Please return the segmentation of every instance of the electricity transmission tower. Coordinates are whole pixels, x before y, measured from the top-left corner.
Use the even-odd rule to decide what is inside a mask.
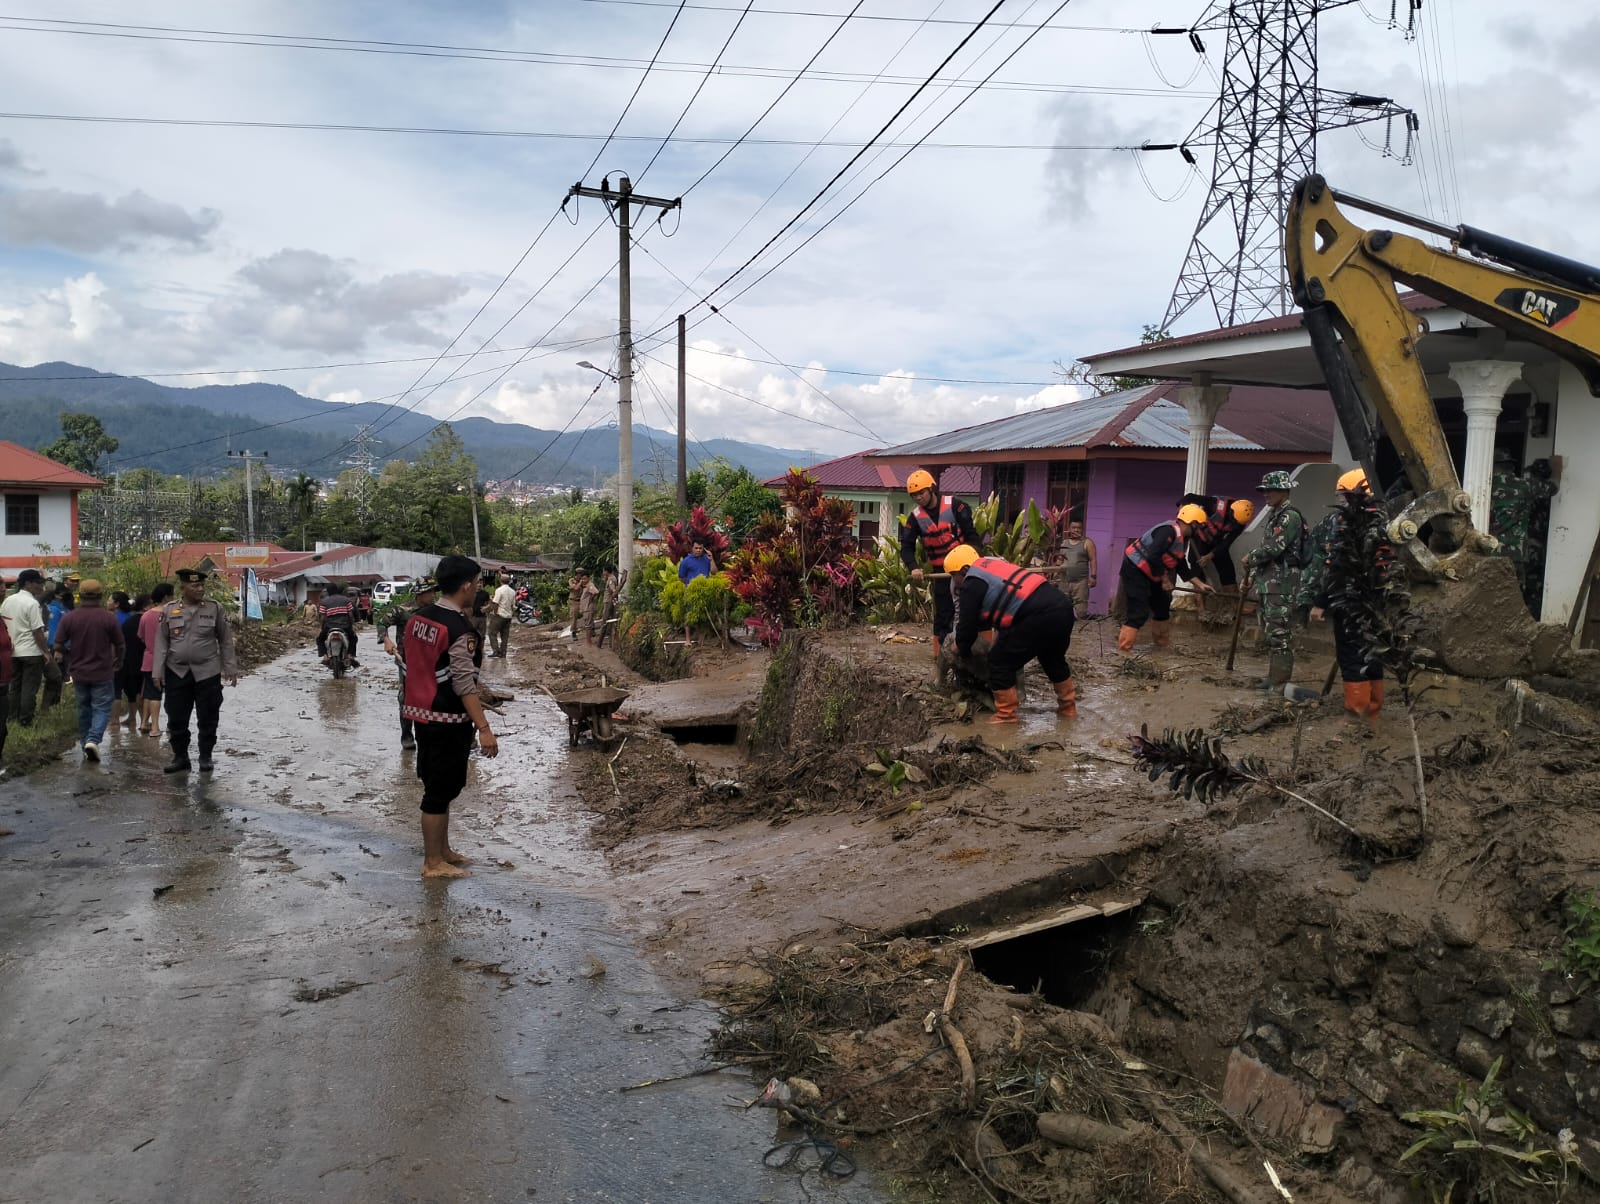
[[[361,426],[353,437],[354,451],[351,457],[346,463],[358,469],[360,474],[356,487],[356,502],[359,516],[363,526],[367,523],[370,511],[370,503],[376,458],[374,449],[382,442],[373,437],[370,424]]]
[[[1314,172],[1319,132],[1380,121],[1386,123],[1383,153],[1410,162],[1416,115],[1385,97],[1322,89],[1318,80],[1318,14],[1355,0],[1214,0],[1190,33],[1197,50],[1202,50],[1201,33],[1222,31],[1226,38],[1219,98],[1190,139],[1213,142],[1214,158],[1209,189],[1161,327],[1167,331],[1194,306],[1209,308],[1218,326],[1227,327],[1289,313],[1292,304],[1281,244],[1288,201],[1296,181]],[[1403,150],[1392,150],[1395,122],[1402,124]]]

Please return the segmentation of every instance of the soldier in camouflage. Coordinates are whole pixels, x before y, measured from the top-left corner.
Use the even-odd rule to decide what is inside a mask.
[[[1293,618],[1300,591],[1301,566],[1304,562],[1308,534],[1304,517],[1289,502],[1294,483],[1288,472],[1280,470],[1266,473],[1257,491],[1263,493],[1268,507],[1262,526],[1265,533],[1262,542],[1247,555],[1245,562],[1254,577],[1259,604],[1258,612],[1269,657],[1269,671],[1264,683],[1268,689],[1279,689],[1291,680],[1294,665]]]
[[[1498,554],[1512,560],[1525,601],[1532,608],[1536,605],[1530,570],[1532,560],[1538,560],[1542,568],[1542,547],[1535,547],[1532,533],[1536,511],[1546,505],[1555,491],[1554,483],[1538,477],[1517,475],[1514,458],[1506,454],[1497,454],[1491,494],[1489,531],[1499,542]],[[1542,597],[1542,579],[1538,593]]]

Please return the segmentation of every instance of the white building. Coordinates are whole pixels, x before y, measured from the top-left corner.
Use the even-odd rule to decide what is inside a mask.
[[[22,568],[75,563],[78,557],[79,492],[104,488],[105,483],[12,442],[0,441],[0,545],[0,568],[7,579],[13,579]]]

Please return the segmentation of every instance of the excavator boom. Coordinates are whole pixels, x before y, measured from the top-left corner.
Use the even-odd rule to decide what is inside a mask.
[[[1600,396],[1600,269],[1467,226],[1450,227],[1335,191],[1315,174],[1297,184],[1287,213],[1285,250],[1290,280],[1350,447],[1375,482],[1374,443],[1379,426],[1391,438],[1416,499],[1390,528],[1424,570],[1450,576],[1453,558],[1494,548],[1494,541],[1470,526],[1470,499],[1462,491],[1416,349],[1427,323],[1403,304],[1397,286],[1407,286],[1572,362]],[[1478,259],[1431,247],[1415,236],[1354,225],[1339,202],[1443,236]],[[1447,545],[1443,556],[1423,544],[1417,533],[1430,523],[1435,545]]]

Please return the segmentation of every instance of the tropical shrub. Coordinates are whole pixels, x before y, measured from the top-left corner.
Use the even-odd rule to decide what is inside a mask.
[[[901,560],[898,541],[884,535],[876,539],[875,554],[861,554],[851,561],[857,576],[861,601],[866,606],[868,620],[875,623],[902,622],[926,622],[931,620],[931,602],[928,583],[912,581],[911,571]]]
[[[703,506],[695,506],[686,525],[681,521],[675,522],[663,529],[671,563],[676,564],[689,553],[694,542],[701,542],[711,556],[715,565],[724,565],[730,549],[730,544],[726,535],[718,531]]]

